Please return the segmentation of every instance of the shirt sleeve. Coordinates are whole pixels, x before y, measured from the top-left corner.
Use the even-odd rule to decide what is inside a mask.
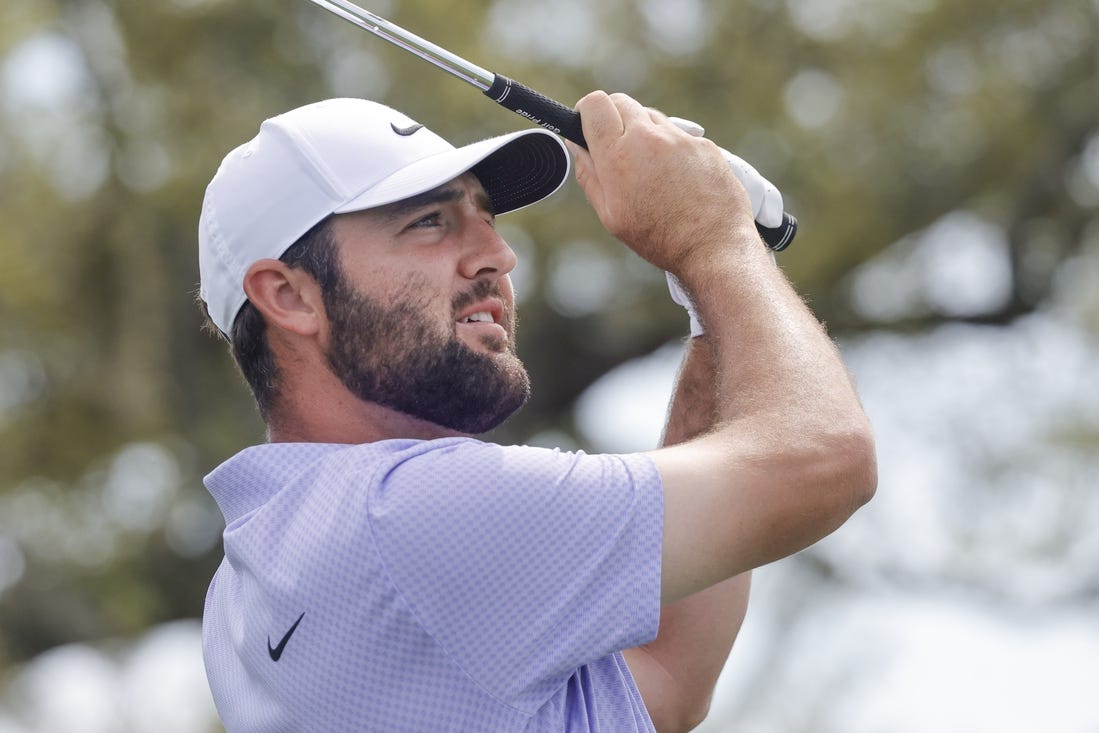
[[[597,456],[526,447],[507,447],[462,439],[402,460],[376,483],[370,506],[372,532],[388,574],[423,628],[478,685],[505,703],[532,713],[582,664],[655,639],[660,614],[660,564],[663,512],[662,486],[656,468],[646,456]]]

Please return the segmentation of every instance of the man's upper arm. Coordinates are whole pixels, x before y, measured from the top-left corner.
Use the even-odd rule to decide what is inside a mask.
[[[853,463],[846,457],[852,448],[839,443],[831,448],[807,441],[801,446],[796,440],[777,449],[766,444],[766,431],[745,423],[731,439],[729,428],[702,438],[648,453],[660,473],[664,489],[664,517],[662,563],[662,603],[671,603],[738,574],[799,551],[836,529],[854,510],[843,474]]]

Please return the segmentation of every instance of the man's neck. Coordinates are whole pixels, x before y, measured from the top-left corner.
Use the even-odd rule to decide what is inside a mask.
[[[360,401],[347,394],[346,400],[330,401],[318,401],[308,405],[274,407],[268,416],[268,442],[304,442],[358,444],[397,438],[427,440],[466,435],[458,432],[373,403]]]
[[[316,348],[285,347],[277,349],[279,365],[278,393],[266,416],[268,442],[302,442],[360,444],[389,439],[415,439],[426,440],[465,435],[439,425],[375,403],[359,399],[330,370],[321,350]]]

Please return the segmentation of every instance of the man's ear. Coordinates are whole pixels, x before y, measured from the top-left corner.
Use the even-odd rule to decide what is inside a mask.
[[[311,275],[299,268],[292,268],[282,261],[274,259],[262,259],[252,264],[244,276],[243,286],[248,299],[261,312],[269,326],[276,327],[288,332],[303,336],[315,335],[321,331],[326,318],[319,286]]]

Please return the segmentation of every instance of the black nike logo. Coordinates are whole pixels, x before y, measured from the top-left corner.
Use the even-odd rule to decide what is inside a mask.
[[[401,136],[410,136],[425,126],[422,124],[416,124],[403,128],[396,127],[395,123],[391,123],[392,130],[397,134]]]
[[[272,648],[270,642],[270,638],[268,635],[268,650],[271,659],[276,662],[281,658],[286,645],[305,615],[303,612],[294,623],[282,638],[276,647]]]

